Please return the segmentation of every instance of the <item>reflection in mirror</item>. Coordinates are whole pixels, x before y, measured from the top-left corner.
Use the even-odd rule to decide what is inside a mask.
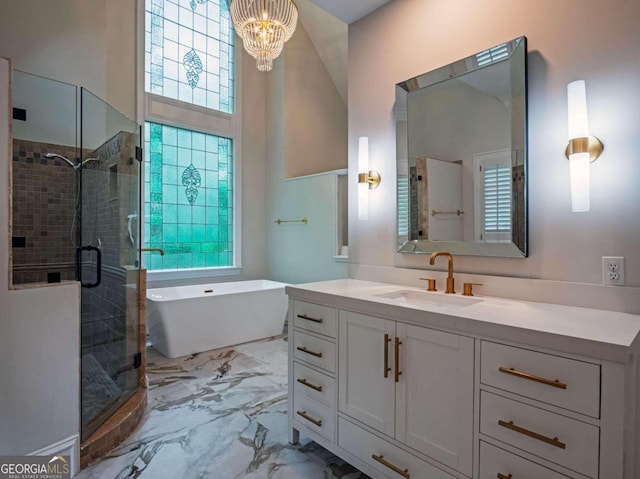
[[[526,38],[520,37],[446,66],[400,83],[396,87],[397,189],[398,252],[427,253],[443,249],[455,254],[489,256],[522,257],[527,255],[526,164]]]

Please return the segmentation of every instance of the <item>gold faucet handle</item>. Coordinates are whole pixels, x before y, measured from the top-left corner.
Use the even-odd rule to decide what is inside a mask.
[[[474,285],[477,286],[483,286],[483,284],[481,283],[464,283],[463,286],[463,296],[474,296],[473,293],[472,288]]]
[[[436,286],[436,280],[431,278],[418,278],[421,280],[427,281],[427,291],[431,291],[433,292],[437,291]]]

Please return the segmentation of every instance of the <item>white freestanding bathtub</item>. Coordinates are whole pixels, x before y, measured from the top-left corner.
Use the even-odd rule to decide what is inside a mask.
[[[274,336],[282,334],[288,306],[288,302],[284,289],[287,284],[264,280],[234,282],[150,289],[147,292],[147,325],[153,347],[166,356],[172,358]]]

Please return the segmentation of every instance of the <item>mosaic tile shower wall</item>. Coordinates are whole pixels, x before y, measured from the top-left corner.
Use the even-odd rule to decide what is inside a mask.
[[[145,90],[151,93],[193,104],[233,114],[234,96],[234,34],[227,0],[148,0],[145,18]]]
[[[55,158],[44,158],[45,154],[50,152],[60,154],[75,162],[78,153],[75,147],[15,139],[13,145],[12,179],[13,191],[12,226],[13,248],[13,284],[46,283],[49,274],[60,274],[60,280],[73,280],[75,276],[75,248],[71,240],[76,241],[77,225],[73,225],[78,175],[67,163]]]
[[[145,123],[145,130],[145,247],[164,249],[165,255],[145,254],[145,266],[151,270],[182,269],[227,266],[233,265],[233,152],[231,139],[153,123]]]

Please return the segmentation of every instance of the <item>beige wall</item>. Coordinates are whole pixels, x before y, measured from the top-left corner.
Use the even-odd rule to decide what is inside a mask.
[[[337,183],[335,175],[319,175],[285,181],[295,170],[298,175],[346,167],[346,110],[315,49],[309,40],[302,24],[298,23],[297,31],[285,48],[284,52],[274,63],[274,68],[267,76],[267,178],[268,184],[266,233],[268,240],[267,252],[268,278],[284,282],[297,283],[347,277],[347,264],[335,262],[333,257],[337,251],[337,219],[336,215]],[[307,216],[309,223],[275,224],[274,219],[299,219]]]
[[[134,32],[136,17],[135,1],[129,0],[0,0],[0,55],[11,58],[16,69],[85,87],[131,118],[135,118],[135,51]]]
[[[296,32],[286,45],[283,55],[285,67],[284,74],[285,95],[284,101],[285,141],[284,150],[285,157],[284,177],[289,178],[343,168],[347,167],[347,109],[324,65],[301,22],[299,22]]]
[[[349,27],[349,171],[352,178],[356,175],[357,137],[370,136],[371,165],[382,173],[382,184],[371,196],[369,221],[358,221],[355,184],[350,184],[350,260],[356,264],[427,268],[427,257],[395,254],[395,138],[393,117],[394,84],[523,34],[528,37],[530,257],[526,259],[508,259],[473,257],[456,257],[456,270],[468,272],[592,283],[601,283],[601,257],[605,255],[625,256],[627,285],[640,286],[640,220],[639,155],[635,143],[640,117],[639,61],[640,37],[637,33],[637,20],[640,16],[640,2],[615,0],[606,5],[596,0],[517,2],[502,0],[396,0]],[[564,157],[566,142],[566,83],[577,79],[586,79],[591,131],[605,143],[605,153],[592,167],[591,212],[571,213],[570,205],[568,162]]]

